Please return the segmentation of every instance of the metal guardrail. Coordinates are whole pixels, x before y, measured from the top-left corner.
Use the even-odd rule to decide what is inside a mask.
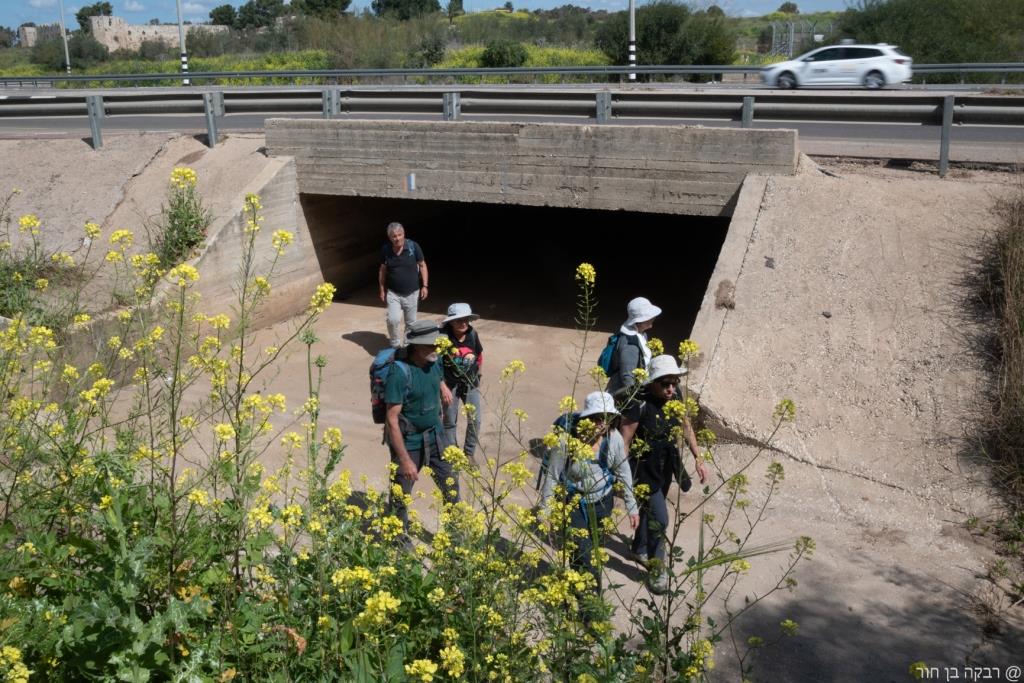
[[[518,78],[554,75],[580,77],[621,77],[629,74],[671,76],[733,74],[758,75],[763,66],[711,65],[649,65],[645,66],[580,66],[564,67],[379,69],[190,72],[188,78],[193,83],[221,79],[309,79],[331,84],[372,79],[409,82],[464,78]],[[0,75],[0,87],[63,83],[132,82],[140,83],[182,80],[182,73],[131,74],[63,75],[22,77],[9,77]],[[1002,73],[1004,83],[1007,73],[1024,73],[1024,63],[959,63],[955,64],[929,64],[913,65],[914,75],[951,73],[959,75],[962,83],[964,75],[974,73]]]
[[[969,95],[936,95],[911,91],[878,93],[770,92],[754,95],[599,88],[554,89],[480,88],[292,88],[274,90],[158,89],[143,93],[115,89],[99,93],[64,91],[50,95],[9,95],[0,100],[0,117],[88,116],[94,148],[102,145],[102,122],[106,117],[159,114],[203,114],[211,147],[217,143],[219,118],[229,114],[305,113],[326,118],[356,114],[393,114],[434,115],[453,122],[465,115],[511,116],[550,116],[580,118],[604,124],[617,120],[677,120],[709,118],[738,121],[742,127],[754,127],[757,121],[898,122],[937,126],[940,130],[940,175],[947,171],[952,124],[992,124],[1024,127],[1024,96]]]

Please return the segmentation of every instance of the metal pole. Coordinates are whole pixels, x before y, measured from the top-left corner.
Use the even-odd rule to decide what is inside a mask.
[[[743,99],[741,113],[741,128],[748,128],[752,127],[753,117],[753,111],[755,99],[753,96],[744,96]]]
[[[86,103],[91,132],[91,140],[93,149],[98,151],[102,146],[102,138],[101,125],[100,121],[104,115],[104,107],[101,95],[88,95],[86,98]]]
[[[596,107],[595,119],[597,124],[607,124],[611,116],[611,93],[607,91],[600,91],[596,93],[595,105]]]
[[[939,177],[945,177],[949,166],[949,149],[955,101],[954,95],[948,95],[943,98],[942,113],[942,124],[940,146]]]
[[[630,67],[636,67],[636,42],[635,19],[635,0],[629,0],[629,22],[628,55],[628,62]],[[631,83],[636,81],[636,74],[632,72],[628,74],[628,79]]]
[[[186,47],[185,34],[181,0],[176,0],[177,10],[179,39],[181,66],[181,71],[184,76],[182,83],[184,85],[190,85],[190,80],[188,77],[188,59]]]
[[[63,0],[59,0],[59,9],[60,13],[59,18],[59,22],[63,43],[65,58],[66,74],[71,75],[71,69],[67,33],[65,26],[64,15],[64,9]]]
[[[204,112],[206,120],[208,135],[207,143],[209,148],[215,147],[217,143],[218,135],[217,123],[216,119],[217,113],[217,106],[215,100],[215,93],[208,93],[203,93]]]

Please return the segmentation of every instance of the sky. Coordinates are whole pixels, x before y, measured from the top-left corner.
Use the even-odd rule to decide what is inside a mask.
[[[30,21],[41,24],[58,22],[60,0],[0,0],[0,26],[15,27]],[[154,18],[169,23],[177,22],[176,0],[110,0],[114,8],[114,15],[125,18],[129,23],[143,24]],[[731,16],[761,16],[777,9],[783,0],[691,0],[691,4],[698,6],[717,4]],[[514,7],[531,10],[571,4],[612,11],[626,9],[628,0],[513,0]],[[207,21],[212,7],[229,2],[237,7],[245,0],[181,0],[185,19],[195,22]],[[801,12],[826,11],[842,11],[851,0],[796,0]],[[84,4],[91,4],[96,0],[63,0],[67,28],[78,28],[73,15]],[[464,0],[464,7],[471,12],[502,6],[505,0]],[[353,0],[352,8],[357,10],[369,4],[369,0]]]

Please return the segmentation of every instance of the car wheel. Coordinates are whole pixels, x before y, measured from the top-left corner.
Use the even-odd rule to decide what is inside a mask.
[[[868,89],[879,89],[885,86],[886,82],[883,74],[878,71],[871,71],[864,77],[863,86]]]
[[[781,89],[793,89],[798,85],[794,75],[790,72],[784,72],[778,76],[776,83],[777,87]]]

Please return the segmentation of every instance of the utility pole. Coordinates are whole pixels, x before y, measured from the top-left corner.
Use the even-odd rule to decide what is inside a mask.
[[[629,32],[628,57],[629,67],[636,67],[636,43],[635,20],[635,0],[629,0]],[[628,76],[629,81],[635,82],[636,78],[636,74],[632,72]]]
[[[183,21],[182,7],[181,0],[176,0],[177,10],[179,38],[181,66],[181,71],[184,76],[182,84],[187,86],[190,85],[190,80],[188,77],[188,58],[186,48],[185,33]]]
[[[67,34],[65,26],[64,15],[64,9],[63,0],[59,0],[59,23],[64,50],[66,72],[69,76],[71,72]]]

